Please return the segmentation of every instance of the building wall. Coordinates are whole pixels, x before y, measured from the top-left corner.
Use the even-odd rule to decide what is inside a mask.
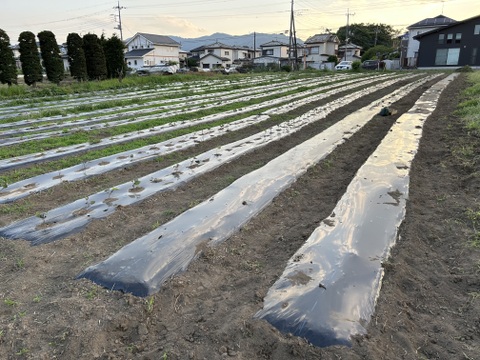
[[[451,27],[439,29],[433,33],[425,36],[420,39],[420,44],[418,62],[418,67],[448,67],[455,68],[467,65],[474,67],[480,67],[480,16],[467,22],[456,25]]]

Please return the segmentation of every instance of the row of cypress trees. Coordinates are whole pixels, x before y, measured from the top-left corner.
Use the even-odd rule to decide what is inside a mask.
[[[99,38],[94,34],[87,34],[82,37],[76,33],[70,33],[67,37],[68,58],[71,76],[78,81],[95,80],[102,80],[108,78],[123,78],[126,70],[126,65],[124,61],[124,43],[115,35],[108,39],[103,36]],[[40,58],[35,36],[32,32],[26,31],[21,33],[18,40],[19,44],[20,60],[25,83],[32,86],[43,80],[42,70],[42,62],[48,80],[53,83],[58,84],[63,80],[65,75],[63,62],[55,36],[51,31],[43,31],[37,34],[40,46]],[[17,83],[17,71],[13,52],[10,46],[10,39],[4,30],[0,29],[0,83],[11,85]]]

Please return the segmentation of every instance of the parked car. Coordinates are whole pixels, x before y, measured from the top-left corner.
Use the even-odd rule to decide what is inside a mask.
[[[340,63],[335,66],[335,70],[350,70],[352,69],[352,65],[353,61],[341,61]]]
[[[379,63],[381,63],[377,60],[367,60],[363,62],[361,67],[364,69],[372,70],[376,70],[379,69]]]
[[[155,65],[153,66],[146,66],[141,68],[137,70],[137,74],[141,75],[158,74],[175,74],[177,71],[178,66],[176,65]]]

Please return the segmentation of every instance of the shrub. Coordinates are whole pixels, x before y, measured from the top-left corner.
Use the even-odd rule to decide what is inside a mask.
[[[361,66],[361,62],[357,60],[358,61],[354,61],[352,64],[352,70],[355,71],[359,71]]]

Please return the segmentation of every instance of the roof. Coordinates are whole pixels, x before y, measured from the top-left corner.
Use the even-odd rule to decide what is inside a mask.
[[[307,39],[304,43],[305,44],[318,43],[335,42],[339,42],[339,41],[338,37],[334,34],[316,34]]]
[[[339,49],[362,49],[362,47],[352,43],[350,43],[348,44],[339,46]]]
[[[204,49],[221,48],[233,49],[235,47],[233,46],[228,45],[218,42],[218,41],[212,44],[203,46]]]
[[[125,59],[126,58],[133,57],[142,57],[153,50],[154,49],[134,49],[136,50],[132,50],[124,54]]]
[[[473,20],[480,19],[480,15],[479,15],[460,21],[456,21],[447,25],[443,26],[439,28],[433,29],[417,35],[413,37],[414,39],[418,40],[418,39],[436,32],[443,31],[450,28],[464,24]]]
[[[142,36],[155,45],[163,45],[176,46],[180,46],[180,44],[169,37],[168,36],[152,34],[144,33],[140,33],[140,32],[136,34],[136,35],[129,39],[127,43],[131,42],[132,40],[138,36]]]
[[[231,59],[225,57],[221,57],[216,55],[212,53],[209,53],[199,59],[202,60],[209,56],[214,57],[220,60],[225,61],[231,61]]]
[[[448,25],[456,22],[455,20],[442,15],[440,15],[433,18],[427,18],[422,20],[407,27],[407,29],[413,28],[432,27],[439,27]]]
[[[271,41],[267,43],[260,45],[260,47],[265,47],[282,46],[286,46],[288,47],[289,45],[285,43],[278,41],[274,40],[276,41]]]

